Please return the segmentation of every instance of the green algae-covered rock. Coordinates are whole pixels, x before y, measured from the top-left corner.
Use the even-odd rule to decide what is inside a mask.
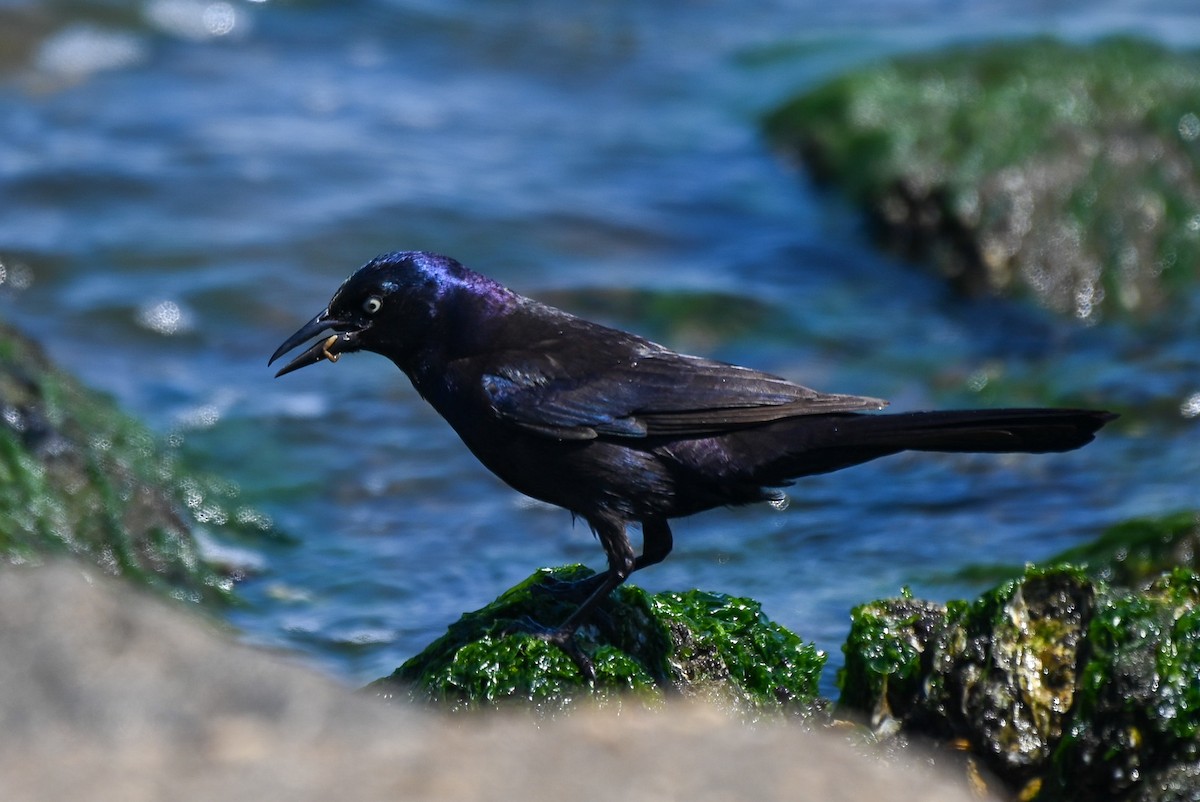
[[[1118,589],[1090,579],[1081,568],[1060,566],[1028,569],[1023,577],[1006,583],[972,603],[954,602],[944,606],[905,598],[875,602],[855,609],[842,675],[840,709],[868,714],[876,730],[961,739],[998,777],[1027,799],[1183,799],[1200,790],[1200,577],[1184,568],[1163,575],[1145,591]]]
[[[928,259],[962,288],[975,292],[1031,294],[1050,308],[1092,320],[1105,312],[1159,309],[1174,288],[1195,282],[1200,255],[1200,56],[1128,39],[1113,39],[1089,45],[1072,45],[1046,40],[999,44],[900,59],[855,71],[794,99],[771,114],[765,124],[771,139],[800,157],[818,177],[835,184],[865,206],[886,243],[917,258]]]
[[[845,648],[846,664],[838,679],[842,690],[839,708],[867,712],[876,731],[893,732],[900,729],[945,738],[963,738],[1003,777],[1021,781],[1047,760],[1063,729],[1063,716],[1070,707],[1074,688],[1076,655],[1092,602],[1092,589],[1086,578],[1074,569],[1050,569],[1044,572],[1031,571],[1022,579],[1009,582],[971,604],[957,601],[945,606],[904,598],[875,602],[856,608],[852,614],[852,629]]]
[[[571,658],[557,647],[525,631],[531,621],[553,625],[567,618],[578,602],[551,589],[593,575],[586,567],[541,570],[481,610],[466,614],[439,639],[392,674],[368,687],[374,693],[439,703],[458,710],[515,703],[549,713],[566,710],[575,702],[615,701],[638,697],[651,706],[672,695],[701,697],[749,717],[783,711],[806,716],[818,708],[817,684],[826,656],[765,617],[755,601],[699,591],[651,594],[626,584],[614,592],[577,636],[582,649],[593,659],[596,676],[594,687],[588,684]]]
[[[228,490],[216,482],[184,475],[146,429],[122,414],[108,398],[85,389],[71,377],[55,368],[35,345],[7,327],[0,327],[0,559],[16,563],[36,562],[51,555],[70,554],[100,565],[111,574],[121,575],[179,598],[196,601],[228,599],[232,579],[201,559],[190,521],[183,512],[190,506],[202,507],[211,513],[232,501]],[[252,530],[262,517],[242,515]],[[225,510],[231,519],[238,517],[236,510]]]
[[[1107,528],[1093,541],[1062,551],[1046,560],[1045,565],[1068,564],[1081,567],[1090,578],[1123,587],[1141,587],[1157,580],[1160,575],[1177,567],[1186,567],[1200,571],[1200,511],[1184,510],[1155,517],[1137,518],[1115,524]],[[1012,564],[982,563],[967,566],[953,573],[950,579],[976,583],[999,582],[1022,575],[1023,568]]]
[[[1069,563],[1084,566],[1092,577],[1118,586],[1135,587],[1154,581],[1162,574],[1180,566],[1200,571],[1200,513],[1193,511],[1181,511],[1162,516],[1132,519],[1110,526],[1094,541],[1060,553],[1047,562],[1054,563]]]
[[[1163,576],[1142,594],[1119,593],[1102,595],[1087,630],[1089,653],[1081,671],[1077,702],[1070,725],[1055,754],[1043,798],[1144,799],[1194,799],[1200,797],[1200,649],[1200,576],[1186,569],[1178,569]]]

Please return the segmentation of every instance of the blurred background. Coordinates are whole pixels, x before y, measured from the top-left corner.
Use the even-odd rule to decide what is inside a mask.
[[[89,3],[0,1],[0,315],[40,341],[59,363],[148,423],[190,464],[228,479],[290,542],[233,542],[214,537],[208,548],[250,572],[228,617],[252,642],[285,648],[352,684],[387,675],[465,611],[481,606],[540,566],[580,561],[601,568],[603,552],[582,523],[512,492],[481,468],[389,362],[364,354],[274,380],[265,360],[281,341],[322,308],[343,277],[376,253],[409,248],[444,252],[524,293],[685,350],[754,366],[824,390],[891,398],[893,409],[1087,401],[1124,411],[1127,423],[1080,452],[1046,457],[900,456],[796,485],[787,512],[764,507],[708,513],[676,524],[676,553],[635,580],[651,590],[696,588],[757,597],[767,614],[838,657],[851,606],[910,587],[939,600],[978,592],[962,568],[1039,560],[1094,538],[1106,524],[1194,505],[1200,461],[1200,351],[1189,333],[1200,307],[1194,295],[1180,300],[1170,325],[1086,324],[1021,301],[965,300],[928,272],[875,250],[857,209],[771,152],[760,119],[791,96],[855,67],[895,55],[1046,33],[1077,43],[1124,32],[1180,49],[1200,44],[1200,13],[1191,2],[947,2],[943,0],[723,3],[363,0],[356,2],[158,0]]]

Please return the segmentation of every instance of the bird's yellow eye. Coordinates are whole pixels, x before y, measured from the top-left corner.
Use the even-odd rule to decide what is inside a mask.
[[[363,304],[363,309],[369,316],[377,313],[382,306],[382,302],[380,298],[376,296],[370,296]]]

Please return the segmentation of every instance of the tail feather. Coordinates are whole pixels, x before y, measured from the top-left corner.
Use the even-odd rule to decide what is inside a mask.
[[[1110,412],[1078,409],[1011,409],[934,411],[890,414],[844,414],[796,419],[758,431],[775,439],[777,456],[760,465],[756,477],[764,484],[781,484],[792,478],[833,471],[906,450],[955,453],[1044,453],[1074,450],[1092,441],[1097,430],[1118,416]],[[779,444],[786,447],[780,454]]]
[[[1117,416],[1107,412],[1071,409],[1018,409],[919,412],[857,417],[844,431],[852,443],[863,445],[893,446],[900,450],[1000,453],[1043,453],[1073,450],[1091,442],[1099,429]]]

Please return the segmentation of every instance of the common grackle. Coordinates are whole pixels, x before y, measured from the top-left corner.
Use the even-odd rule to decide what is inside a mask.
[[[360,349],[382,354],[399,367],[484,465],[517,491],[566,509],[586,520],[607,552],[608,570],[594,578],[584,601],[559,627],[541,634],[570,652],[586,675],[591,665],[574,644],[574,633],[595,606],[634,571],[664,560],[674,544],[668,520],[720,506],[774,500],[794,478],[832,471],[905,450],[948,452],[1057,452],[1081,447],[1115,414],[1081,409],[1009,409],[863,414],[887,405],[880,399],[819,392],[755,370],[675,352],[633,334],[596,324],[520,295],[446,257],[425,252],[395,252],[369,261],[340,286],[326,308],[278,347],[270,362],[317,336],[332,331],[285,365],[276,376]],[[639,522],[643,536],[642,555],[635,555],[625,528]]]

